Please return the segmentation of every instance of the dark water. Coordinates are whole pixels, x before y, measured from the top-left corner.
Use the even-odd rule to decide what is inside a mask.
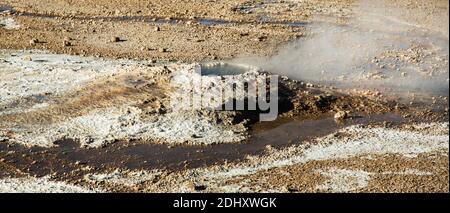
[[[46,175],[53,172],[69,172],[76,167],[76,162],[80,162],[98,170],[109,170],[117,168],[128,169],[159,169],[176,170],[186,168],[195,168],[228,162],[238,162],[244,160],[247,155],[254,155],[263,154],[266,150],[266,146],[270,145],[275,148],[280,148],[296,144],[301,144],[307,140],[327,135],[341,128],[355,124],[363,124],[388,121],[396,125],[404,122],[402,117],[394,114],[356,116],[345,123],[336,123],[332,117],[313,119],[303,119],[287,118],[274,121],[257,123],[251,131],[251,138],[244,142],[232,144],[220,144],[208,146],[182,146],[168,147],[167,145],[141,141],[134,141],[130,142],[120,141],[102,148],[89,149],[81,148],[78,142],[71,140],[56,141],[57,147],[47,148],[36,147],[28,148],[14,143],[0,142],[0,156],[6,162],[23,171],[27,171],[34,175]]]
[[[218,76],[233,75],[238,75],[246,72],[250,70],[250,68],[243,66],[236,65],[224,63],[217,63],[219,64],[210,65],[206,65],[208,64],[201,65],[201,74],[207,76],[214,75]]]

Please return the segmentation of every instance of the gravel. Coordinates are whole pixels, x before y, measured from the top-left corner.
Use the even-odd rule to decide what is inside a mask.
[[[53,181],[47,176],[39,178],[31,177],[14,178],[10,178],[0,179],[0,192],[3,193],[89,193],[100,192],[100,190],[92,190],[68,184],[63,182],[57,181]]]

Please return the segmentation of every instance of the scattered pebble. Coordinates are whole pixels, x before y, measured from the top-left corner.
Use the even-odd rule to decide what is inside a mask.
[[[118,37],[113,37],[109,40],[114,43],[116,42],[120,42],[120,38]]]
[[[340,121],[344,120],[348,118],[348,113],[344,111],[337,111],[339,112],[335,113],[334,118],[335,120],[339,120]]]
[[[63,41],[63,45],[64,47],[71,46],[72,46],[71,42],[70,42],[66,40]]]
[[[273,148],[273,146],[269,144],[265,146],[265,149],[268,150],[272,150]]]
[[[35,44],[39,43],[39,40],[35,38],[34,38],[30,40],[29,43],[30,44],[32,45]]]
[[[26,56],[22,59],[25,61],[32,61],[32,60],[31,56]]]
[[[257,39],[257,41],[261,42],[267,40],[267,36],[259,36]]]

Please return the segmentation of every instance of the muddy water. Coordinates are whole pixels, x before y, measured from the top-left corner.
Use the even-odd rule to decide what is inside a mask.
[[[69,173],[83,165],[102,171],[118,168],[129,169],[159,169],[176,170],[186,168],[194,168],[228,162],[237,162],[245,159],[245,155],[252,155],[263,154],[268,144],[275,148],[285,147],[290,145],[302,143],[306,140],[326,135],[344,127],[355,124],[364,124],[388,121],[394,124],[399,124],[405,121],[400,116],[393,114],[378,115],[354,117],[345,123],[338,124],[330,117],[309,120],[291,118],[279,119],[273,122],[259,123],[255,125],[252,131],[252,136],[248,141],[238,144],[221,144],[209,146],[179,146],[171,147],[161,144],[151,144],[139,141],[125,142],[118,142],[107,146],[103,148],[93,149],[80,148],[80,144],[72,140],[65,140],[56,142],[59,146],[51,148],[43,148],[37,147],[29,148],[16,144],[4,142],[0,144],[0,156],[5,164],[12,165],[21,171],[40,176],[55,173]]]

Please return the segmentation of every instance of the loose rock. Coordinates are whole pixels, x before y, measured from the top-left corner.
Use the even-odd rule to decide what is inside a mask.
[[[31,39],[29,42],[31,45],[39,43],[39,40],[35,38]]]
[[[344,120],[348,118],[348,113],[344,111],[337,111],[339,112],[335,113],[334,118],[335,120],[339,120],[340,121]]]
[[[112,37],[110,41],[114,43],[115,42],[119,42],[120,40],[120,38],[118,37]]]
[[[70,42],[66,40],[64,41],[63,42],[63,46],[66,47],[68,46],[72,46],[71,42]]]

